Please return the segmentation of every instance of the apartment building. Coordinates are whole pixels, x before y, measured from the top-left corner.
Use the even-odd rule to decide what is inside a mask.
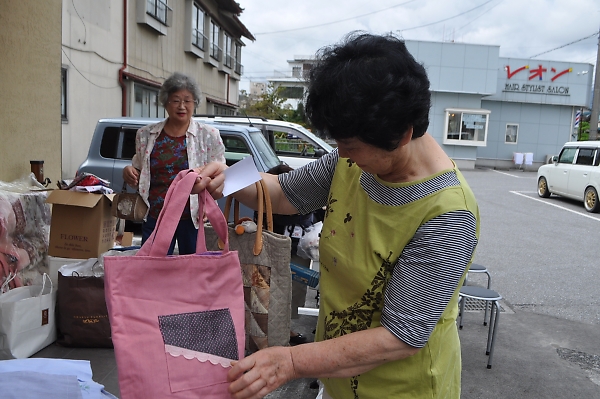
[[[61,108],[62,130],[62,177],[68,178],[73,176],[86,155],[97,120],[105,117],[128,116],[165,117],[164,110],[157,100],[158,91],[163,81],[174,72],[182,72],[195,78],[202,88],[203,96],[195,112],[225,115],[234,114],[239,102],[239,82],[243,72],[242,57],[243,40],[256,40],[240,20],[242,8],[234,0],[62,0],[62,104]]]

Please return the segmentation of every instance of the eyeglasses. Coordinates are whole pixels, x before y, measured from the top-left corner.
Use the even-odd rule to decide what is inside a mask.
[[[178,107],[181,105],[183,105],[187,107],[193,105],[191,104],[196,104],[196,101],[194,100],[183,100],[178,99],[174,100],[169,100],[168,103],[174,105]]]

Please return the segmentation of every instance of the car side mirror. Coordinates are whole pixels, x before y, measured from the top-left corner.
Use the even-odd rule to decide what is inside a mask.
[[[552,160],[552,163],[557,164],[558,162],[558,156],[553,156],[551,160]]]
[[[314,157],[317,158],[319,158],[326,154],[324,149],[315,149],[314,153]]]

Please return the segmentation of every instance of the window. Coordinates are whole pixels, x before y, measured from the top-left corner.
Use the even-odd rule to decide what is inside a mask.
[[[565,149],[564,147],[559,157],[558,163],[571,164],[573,163],[573,161],[577,149],[575,148],[566,147]]]
[[[206,43],[207,39],[204,33],[205,14],[203,10],[199,6],[194,3],[192,13],[192,44],[202,50],[205,50]]]
[[[62,121],[66,121],[68,120],[67,115],[67,68],[63,67],[62,69],[61,67],[61,117]]]
[[[222,50],[219,45],[220,27],[211,20],[211,38],[210,36],[211,43],[210,56],[218,61],[221,61],[221,56]]]
[[[235,110],[232,108],[221,106],[215,104],[214,106],[214,110],[213,111],[214,115],[228,116],[232,116],[235,114]]]
[[[167,11],[168,9],[167,0],[146,0],[146,13],[167,26]]]
[[[505,143],[515,144],[517,143],[518,133],[518,129],[519,125],[517,124],[507,124],[506,126]]]
[[[576,161],[577,166],[578,165],[592,165],[594,160],[594,154],[595,150],[590,148],[580,148],[578,154]]]
[[[224,59],[225,58],[224,62],[225,66],[231,68],[233,63],[232,50],[232,39],[226,32],[224,36],[225,38],[225,47],[224,51],[225,55]]]
[[[296,78],[300,78],[302,74],[302,68],[299,66],[296,66],[292,67],[292,77]]]
[[[104,131],[100,147],[100,154],[103,158],[112,159],[116,159],[131,160],[135,154],[135,141],[137,130],[136,128],[128,128],[124,127],[120,128],[115,126],[107,126]],[[121,148],[119,148],[119,144],[122,140]]]
[[[134,87],[134,94],[135,102],[132,116],[137,117],[163,117],[165,114],[164,108],[158,103],[158,90],[136,84]]]
[[[235,42],[233,43],[234,67],[234,72],[241,75],[243,71],[241,61],[241,46],[239,43]]]
[[[489,115],[490,111],[484,110],[474,110],[446,109],[446,128],[444,140],[444,144],[449,144],[471,146],[485,146],[487,135]]]
[[[283,87],[279,94],[280,94],[281,97],[291,99],[302,99],[304,94],[304,88],[302,87]]]

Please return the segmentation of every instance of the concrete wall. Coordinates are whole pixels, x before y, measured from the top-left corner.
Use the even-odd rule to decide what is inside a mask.
[[[64,179],[73,178],[78,167],[86,158],[97,120],[101,118],[121,116],[121,88],[118,81],[118,72],[123,62],[123,2],[106,0],[95,1],[63,0],[62,19],[62,64],[67,70],[67,118],[62,125],[62,174]]]
[[[570,133],[572,129],[572,119],[573,107],[556,105],[489,101],[484,100],[481,107],[490,110],[489,131],[493,133],[488,135],[487,146],[477,148],[477,162],[478,166],[499,167],[514,167],[513,153],[534,153],[534,166],[539,166],[545,163],[547,155],[557,155],[565,142],[570,141]],[[506,124],[518,124],[518,137],[516,143],[505,143]]]
[[[54,184],[61,176],[61,55],[61,0],[3,0],[0,12],[0,49],[2,53],[0,60],[1,91],[0,102],[0,181],[12,181],[31,173],[29,160],[44,160],[44,176],[50,178]]]

